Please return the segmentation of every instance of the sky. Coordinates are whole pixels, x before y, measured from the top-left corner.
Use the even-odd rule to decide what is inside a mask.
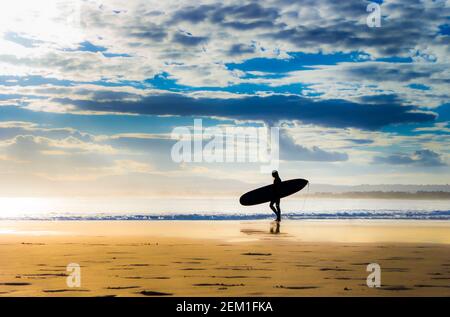
[[[220,197],[234,194],[271,181],[270,174],[261,173],[259,163],[178,163],[171,160],[171,149],[176,142],[171,131],[178,127],[190,128],[199,117],[205,127],[280,127],[280,174],[282,178],[307,178],[313,184],[348,185],[371,184],[450,184],[450,124],[450,1],[405,0],[380,1],[381,26],[367,26],[367,1],[303,0],[216,1],[88,0],[16,0],[2,5],[0,13],[0,188],[2,197],[81,197],[106,196],[113,202],[115,198],[132,196],[159,197]]]

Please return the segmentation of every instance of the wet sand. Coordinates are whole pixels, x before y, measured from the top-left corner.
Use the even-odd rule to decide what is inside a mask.
[[[145,222],[123,221],[56,222],[32,221],[0,222],[0,296],[450,296],[450,221],[415,221],[335,220],[331,221],[286,221],[281,224],[280,233],[267,221],[175,221]],[[369,273],[366,269],[368,263],[378,263],[381,267],[381,288],[369,288],[365,282]],[[69,288],[66,282],[69,273],[66,269],[71,262],[81,266],[81,287]]]

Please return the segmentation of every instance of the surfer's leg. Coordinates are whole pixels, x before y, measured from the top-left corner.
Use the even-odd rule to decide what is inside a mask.
[[[274,212],[278,219],[278,214],[277,210],[274,205],[276,203],[275,201],[271,201],[270,203],[270,207],[273,212]]]
[[[276,203],[276,207],[277,213],[276,211],[277,217],[277,221],[281,221],[281,213],[280,204],[280,200],[277,200]]]

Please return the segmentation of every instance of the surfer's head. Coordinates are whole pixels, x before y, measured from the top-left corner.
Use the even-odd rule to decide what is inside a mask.
[[[278,172],[279,171],[274,170],[272,171],[272,175],[274,178],[278,178],[279,177]]]

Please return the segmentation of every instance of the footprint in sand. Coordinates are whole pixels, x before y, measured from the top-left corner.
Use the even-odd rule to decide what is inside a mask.
[[[144,290],[140,292],[135,293],[137,294],[141,294],[145,296],[170,296],[174,294],[169,293],[160,292],[154,291],[150,291]]]
[[[0,286],[26,286],[31,285],[31,283],[23,282],[3,282],[5,283],[0,283]]]
[[[388,272],[408,272],[411,270],[407,268],[383,268],[383,271]]]
[[[337,268],[320,268],[320,271],[330,271],[345,272],[350,271],[352,270],[340,268],[336,267]]]
[[[382,290],[395,291],[400,291],[413,290],[413,288],[408,287],[401,285],[397,285],[399,286],[384,286],[378,289]],[[365,285],[361,284],[364,286],[367,286]]]
[[[191,284],[194,286],[199,286],[208,287],[215,286],[228,287],[245,286],[245,285],[241,283],[242,284],[234,284],[216,283],[199,283],[197,284]]]
[[[450,285],[434,285],[420,284],[416,284],[418,285],[414,285],[414,287],[423,288],[450,288]]]
[[[115,287],[107,287],[104,289],[115,290],[119,290],[132,289],[139,288],[142,286],[119,286]]]
[[[159,276],[155,277],[149,277],[133,276],[129,276],[127,277],[123,277],[121,278],[130,279],[152,279],[161,280],[170,279],[170,277]]]
[[[54,293],[71,292],[90,292],[90,290],[82,289],[48,289],[46,290],[42,290],[43,292],[48,293]]]
[[[282,289],[299,290],[301,290],[316,289],[320,287],[316,286],[289,286],[277,285],[273,287],[275,288]]]
[[[270,256],[273,254],[269,253],[262,253],[250,252],[246,252],[248,253],[243,253],[240,255],[253,256]]]

